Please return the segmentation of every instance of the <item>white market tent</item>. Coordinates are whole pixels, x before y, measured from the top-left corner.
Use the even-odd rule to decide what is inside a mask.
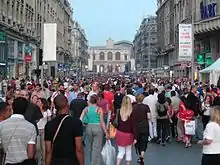
[[[199,72],[200,74],[200,81],[205,82],[203,81],[209,80],[210,82],[210,84],[212,84],[216,85],[220,75],[220,58],[218,58],[213,64],[208,67],[204,69]]]

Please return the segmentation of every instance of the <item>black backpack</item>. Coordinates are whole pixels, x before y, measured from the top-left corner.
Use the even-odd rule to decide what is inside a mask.
[[[165,104],[159,104],[157,107],[157,112],[159,117],[163,117],[167,115],[167,110],[168,112],[167,106],[166,108]]]

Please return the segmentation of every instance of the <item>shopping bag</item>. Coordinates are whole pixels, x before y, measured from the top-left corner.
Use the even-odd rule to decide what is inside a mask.
[[[196,124],[194,120],[190,121],[186,121],[184,124],[185,132],[186,135],[195,135]]]
[[[111,139],[114,139],[116,136],[117,130],[110,122],[109,129],[109,134]]]
[[[103,148],[101,153],[103,161],[104,164],[107,165],[114,165],[115,163],[116,154],[115,149],[112,145],[110,140],[107,140],[106,143]]]

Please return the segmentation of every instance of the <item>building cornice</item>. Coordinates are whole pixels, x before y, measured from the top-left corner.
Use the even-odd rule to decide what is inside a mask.
[[[156,15],[163,6],[164,8],[164,5],[168,2],[166,1],[171,1],[169,0],[164,0],[161,5],[157,8],[156,13]]]

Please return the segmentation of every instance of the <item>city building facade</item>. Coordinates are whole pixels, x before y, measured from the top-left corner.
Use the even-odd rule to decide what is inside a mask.
[[[174,43],[175,47],[172,58],[170,68],[173,72],[173,76],[176,77],[180,77],[187,76],[187,77],[191,76],[191,61],[179,61],[178,56],[179,58],[179,24],[191,24],[192,22],[192,1],[190,0],[175,0],[174,3]]]
[[[101,73],[118,73],[123,72],[134,71],[135,69],[135,62],[133,58],[132,57],[132,52],[133,44],[128,41],[124,41],[114,42],[111,38],[106,41],[106,45],[104,46],[94,46],[89,48],[88,70],[89,71],[91,71]]]
[[[194,12],[195,18],[194,26],[195,30],[194,29],[195,43],[195,58],[196,58],[200,55],[203,59],[203,61],[195,61],[198,62],[198,69],[202,69],[210,65],[216,60],[220,57],[220,16],[219,18],[220,12],[220,0],[195,0],[195,8]]]
[[[133,41],[133,50],[136,66],[136,70],[140,71],[145,70],[149,70],[157,67],[156,61],[157,51],[157,28],[156,17],[152,16],[150,16],[148,17],[143,19],[139,29],[136,34]]]
[[[70,59],[71,58],[73,41],[72,40],[72,25],[74,21],[72,17],[73,13],[70,3],[66,0],[12,0],[0,0],[0,68],[0,72],[4,75],[11,77],[20,76],[35,75],[36,71],[40,69],[41,61],[43,53],[43,23],[57,23],[57,62],[50,62],[46,63],[45,73],[49,76],[56,76],[62,74],[68,68]]]
[[[158,42],[158,50],[157,63],[159,68],[166,66],[166,65],[170,67],[166,71],[172,71],[172,76],[177,77],[184,77],[182,76],[190,77],[192,68],[191,61],[178,61],[179,53],[179,24],[192,24],[192,20],[194,25],[193,33],[194,37],[194,71],[197,72],[202,69],[212,64],[216,60],[220,57],[220,32],[219,34],[220,26],[220,20],[219,16],[220,12],[220,0],[197,0],[193,1],[189,0],[158,0],[157,18]],[[160,69],[164,71],[164,68]]]
[[[171,65],[174,54],[173,52],[175,47],[174,42],[174,0],[158,0],[158,7],[156,12],[157,18],[157,37],[158,41],[157,60],[157,69],[156,73],[161,76],[167,76],[169,75],[170,65]]]
[[[77,73],[77,72],[86,70],[88,67],[88,56],[89,58],[88,51],[88,41],[86,37],[86,35],[84,29],[82,29],[79,23],[75,21],[73,24],[72,37],[72,51],[71,62],[72,60],[71,66],[71,70],[73,73]]]

